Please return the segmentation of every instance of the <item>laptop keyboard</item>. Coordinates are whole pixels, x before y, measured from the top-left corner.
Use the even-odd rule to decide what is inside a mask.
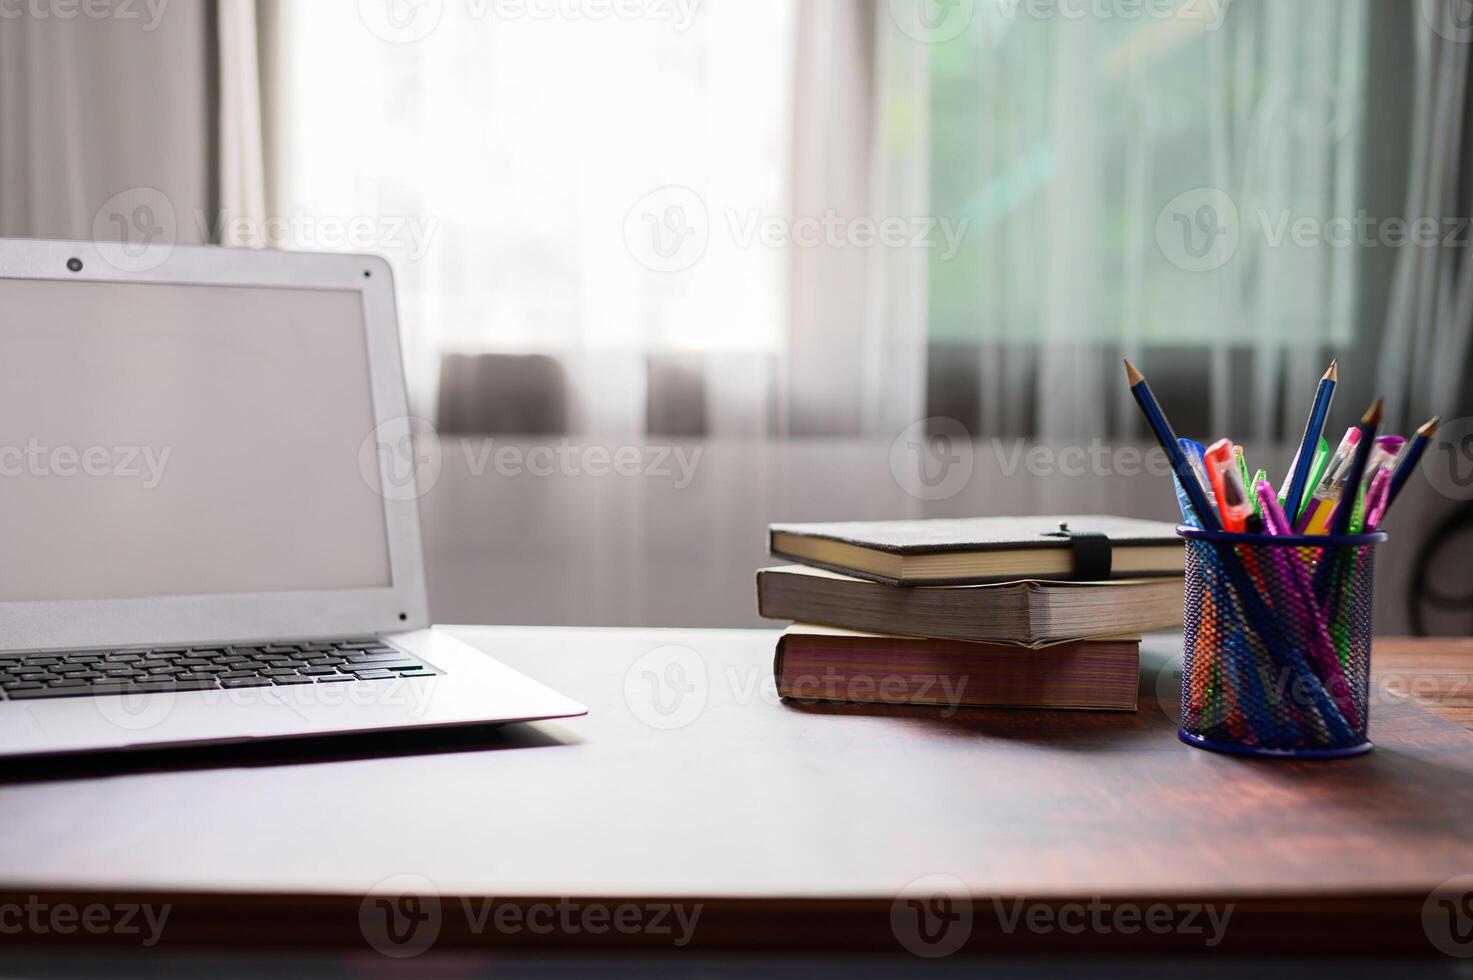
[[[290,686],[436,676],[439,672],[422,661],[377,639],[289,642],[264,645],[229,645],[183,648],[17,653],[0,653],[0,701],[123,694],[200,691],[273,686]]]

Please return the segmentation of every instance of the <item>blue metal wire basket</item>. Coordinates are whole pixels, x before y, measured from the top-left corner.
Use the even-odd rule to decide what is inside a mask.
[[[1369,752],[1368,723],[1375,549],[1387,536],[1381,533],[1356,536],[1276,536],[1214,532],[1184,526],[1177,529],[1186,546],[1184,637],[1180,739],[1193,746],[1244,755],[1302,758],[1338,758]]]

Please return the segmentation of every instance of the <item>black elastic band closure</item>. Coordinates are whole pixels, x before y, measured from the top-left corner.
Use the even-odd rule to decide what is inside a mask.
[[[1058,531],[1048,533],[1052,536],[1066,538],[1069,542],[1073,556],[1072,578],[1081,581],[1094,581],[1110,579],[1112,572],[1113,558],[1111,540],[1107,535],[1099,532],[1075,532],[1064,526]]]

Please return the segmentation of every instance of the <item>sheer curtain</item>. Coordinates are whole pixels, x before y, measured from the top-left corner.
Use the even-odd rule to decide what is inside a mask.
[[[1437,229],[1436,241],[1399,251],[1381,351],[1381,386],[1387,394],[1390,417],[1414,425],[1434,414],[1446,416],[1470,406],[1466,378],[1473,337],[1473,255],[1466,226],[1450,223],[1446,216],[1468,214],[1472,189],[1464,156],[1468,137],[1469,46],[1473,33],[1460,0],[1426,0],[1415,29],[1415,75],[1413,91],[1413,152],[1405,206],[1408,220],[1431,220]]]
[[[288,245],[324,247],[324,227],[358,223],[360,245],[386,253],[396,268],[415,405],[423,412],[432,404],[440,357],[447,352],[548,353],[569,371],[574,431],[604,434],[643,433],[646,424],[648,359],[655,354],[720,364],[707,371],[707,413],[713,430],[767,428],[773,359],[785,345],[786,258],[752,232],[787,208],[794,3],[789,0],[714,0],[623,5],[571,5],[444,3],[416,8],[436,18],[407,27],[365,15],[375,4],[283,4],[275,31],[277,84],[272,129],[277,139],[272,213],[291,221]]]
[[[636,434],[657,423],[652,362],[693,366],[703,434],[721,437],[891,435],[924,414],[928,247],[875,247],[855,222],[920,221],[928,212],[927,51],[891,32],[883,5],[855,0],[733,0],[629,5],[630,17],[507,16],[509,5],[432,3],[437,18],[401,29],[341,5],[256,3],[263,9],[270,137],[272,244],[335,248],[323,229],[357,222],[363,233],[347,245],[386,252],[396,269],[415,406],[428,415],[445,353],[552,353],[567,370],[573,399],[570,429],[592,435]]]
[[[0,236],[124,241],[201,243],[216,189],[212,140],[214,108],[210,100],[214,43],[211,9],[205,4],[181,4],[162,9],[135,3],[119,9],[89,5],[63,17],[46,5],[13,4],[0,16]]]
[[[265,35],[270,177],[268,244],[367,248],[388,254],[397,270],[415,406],[429,411],[444,353],[552,353],[567,368],[575,432],[641,434],[660,416],[653,365],[669,359],[694,373],[701,409],[700,435],[890,437],[926,416],[958,418],[974,433],[1045,438],[1142,435],[1117,363],[1128,352],[1150,373],[1184,429],[1279,442],[1296,435],[1309,390],[1330,356],[1361,350],[1358,367],[1381,348],[1381,308],[1370,309],[1360,275],[1393,214],[1366,213],[1363,168],[1372,141],[1421,146],[1412,132],[1367,131],[1368,0],[1186,0],[1164,15],[1161,5],[847,0],[719,0],[613,5],[628,17],[506,16],[542,8],[465,2],[417,5],[409,26],[371,16],[375,3],[284,5]],[[1385,340],[1422,351],[1381,367],[1404,377],[1419,363],[1442,371],[1439,391],[1460,383],[1463,363],[1431,354],[1468,341],[1458,322],[1473,293],[1441,291],[1434,304],[1424,283],[1449,262],[1410,248],[1398,253],[1398,309],[1447,312],[1389,319]],[[1467,50],[1422,41],[1421,135],[1457,114]],[[1411,207],[1450,207],[1444,188],[1459,163],[1446,139]],[[926,232],[894,244],[862,239],[860,225],[892,222]]]
[[[1356,210],[1359,162],[1364,151],[1363,104],[1366,4],[1361,0],[1237,1],[1230,5],[1191,1],[1160,17],[1134,5],[1092,5],[1093,17],[1030,16],[1028,4],[976,4],[973,19],[956,39],[932,45],[932,207],[971,220],[970,233],[956,261],[933,264],[930,279],[930,343],[951,361],[952,392],[976,385],[970,417],[980,430],[1055,439],[1139,430],[1120,377],[1118,354],[1129,352],[1159,384],[1201,403],[1194,426],[1260,440],[1281,438],[1299,422],[1307,390],[1333,352],[1344,352],[1357,340],[1357,245],[1332,238]],[[933,390],[932,411],[949,409]]]

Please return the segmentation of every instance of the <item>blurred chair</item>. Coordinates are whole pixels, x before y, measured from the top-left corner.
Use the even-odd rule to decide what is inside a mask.
[[[704,355],[659,354],[650,356],[647,361],[646,416],[646,431],[649,435],[670,438],[695,438],[705,436],[708,431],[705,368]]]
[[[568,432],[569,396],[567,375],[561,363],[548,355],[448,354],[442,356],[438,402],[437,429],[443,435],[488,435],[497,434],[560,435]]]

